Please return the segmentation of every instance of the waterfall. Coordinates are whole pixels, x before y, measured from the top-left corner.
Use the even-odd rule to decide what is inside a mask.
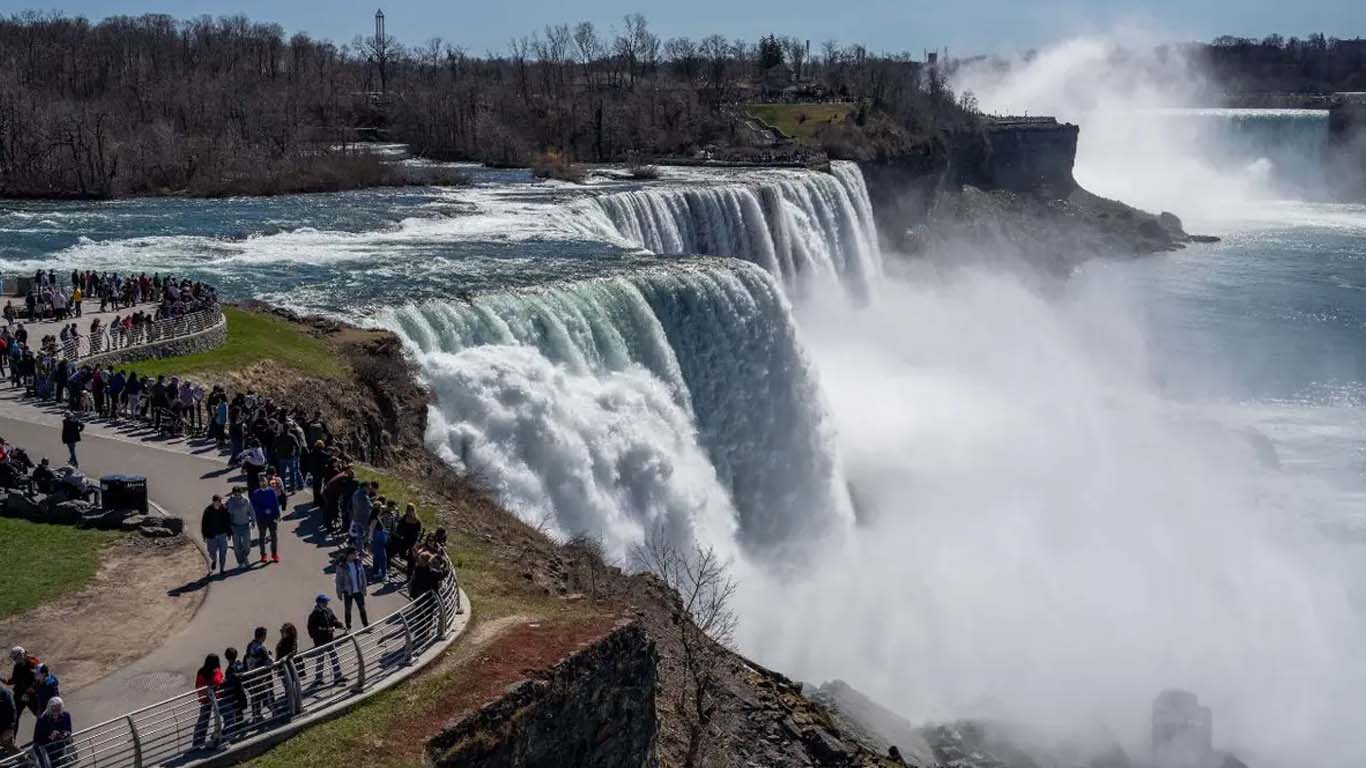
[[[429,418],[428,441],[445,460],[484,479],[523,520],[548,523],[561,536],[587,532],[602,536],[616,555],[660,527],[679,540],[743,546],[756,555],[796,549],[852,516],[828,418],[813,370],[799,343],[790,306],[773,277],[751,264],[701,259],[645,267],[633,273],[475,296],[467,301],[428,302],[385,311],[376,321],[400,334],[415,352],[423,378],[439,398]]]
[[[758,175],[751,181],[715,185],[653,186],[589,198],[572,211],[572,225],[589,237],[626,243],[659,254],[690,254],[734,257],[753,262],[776,276],[789,291],[805,291],[812,287],[842,282],[853,295],[867,297],[881,274],[882,263],[872,211],[864,181],[856,164],[834,161],[830,173],[805,172]]]

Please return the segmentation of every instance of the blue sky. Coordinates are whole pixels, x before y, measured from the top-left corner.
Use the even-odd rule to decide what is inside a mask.
[[[164,12],[179,16],[238,13],[282,24],[289,32],[302,31],[341,42],[368,31],[376,4],[384,5],[390,32],[405,43],[421,43],[437,35],[474,53],[504,49],[511,37],[530,33],[549,23],[591,20],[604,30],[619,22],[623,13],[642,12],[660,36],[686,35],[699,38],[713,32],[752,40],[770,31],[810,39],[814,48],[827,39],[862,43],[877,51],[915,51],[948,46],[953,54],[1019,52],[1066,36],[1141,28],[1147,35],[1175,41],[1208,39],[1224,33],[1259,37],[1272,32],[1301,35],[1318,31],[1338,37],[1366,36],[1366,0],[1160,0],[1148,2],[1119,2],[1115,0],[941,0],[860,0],[852,3],[827,0],[689,0],[682,2],[639,0],[431,0],[191,0],[157,3],[144,0],[68,0],[47,6],[31,0],[0,0],[0,12],[55,9],[96,19],[113,14]]]

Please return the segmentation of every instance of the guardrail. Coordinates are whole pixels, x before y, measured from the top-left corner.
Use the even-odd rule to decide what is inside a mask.
[[[154,344],[163,341],[195,334],[216,326],[223,318],[222,307],[216,304],[211,308],[176,317],[156,320],[148,324],[133,326],[126,330],[109,327],[102,328],[99,334],[82,336],[58,342],[58,348],[67,359],[75,361],[93,356]]]
[[[458,579],[448,560],[448,573],[438,587],[370,626],[326,644],[248,673],[244,680],[245,702],[233,699],[231,691],[200,688],[74,733],[69,739],[43,747],[30,745],[17,755],[0,759],[0,768],[149,768],[153,766],[184,765],[228,754],[253,738],[286,728],[291,722],[349,699],[358,700],[368,695],[378,683],[402,673],[425,651],[448,638],[456,615],[463,613]]]

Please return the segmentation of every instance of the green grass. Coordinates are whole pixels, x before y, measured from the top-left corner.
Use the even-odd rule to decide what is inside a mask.
[[[749,114],[762,120],[777,129],[786,136],[793,139],[814,139],[822,126],[832,123],[836,124],[844,122],[855,105],[846,103],[824,103],[822,104],[753,104],[746,107]]]
[[[225,373],[240,371],[256,363],[269,360],[299,372],[326,378],[338,377],[344,372],[334,352],[325,343],[302,330],[294,324],[273,315],[230,307],[224,307],[227,323],[227,342],[218,348],[207,352],[135,363],[129,366],[144,376]]]
[[[0,580],[0,618],[16,615],[88,585],[97,574],[103,549],[119,537],[118,533],[78,529],[66,526],[46,525],[0,517],[0,563],[5,563],[5,574]]]

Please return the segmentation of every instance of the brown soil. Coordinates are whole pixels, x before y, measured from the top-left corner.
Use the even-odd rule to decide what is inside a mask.
[[[0,622],[0,636],[8,645],[19,644],[43,659],[61,659],[53,669],[68,692],[87,685],[141,657],[152,646],[189,624],[203,599],[203,590],[181,593],[176,589],[202,576],[206,564],[202,553],[187,539],[152,540],[129,536],[108,546],[94,581],[82,590]]]

